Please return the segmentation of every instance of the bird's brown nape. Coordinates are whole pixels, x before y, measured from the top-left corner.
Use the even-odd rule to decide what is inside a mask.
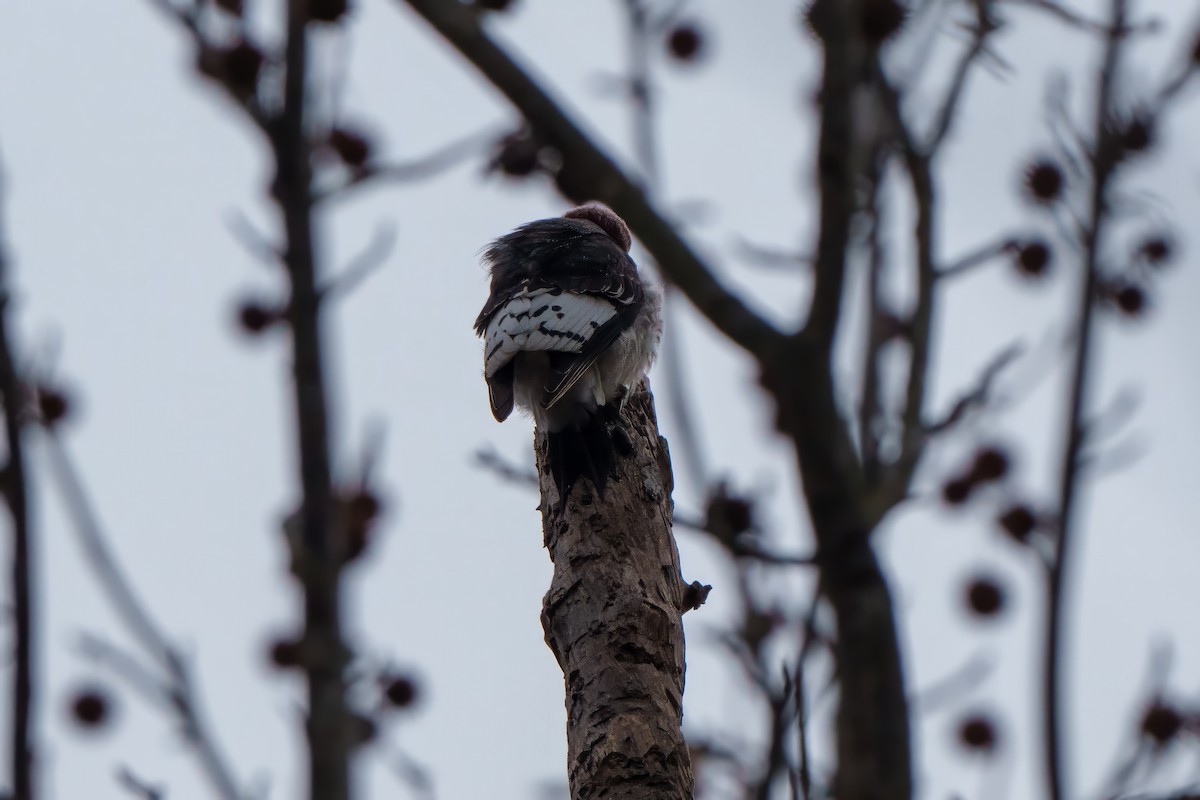
[[[592,222],[601,228],[612,240],[620,245],[625,252],[630,251],[632,240],[630,231],[624,220],[613,211],[605,205],[596,201],[591,201],[566,212],[563,217],[569,219],[580,219]]]

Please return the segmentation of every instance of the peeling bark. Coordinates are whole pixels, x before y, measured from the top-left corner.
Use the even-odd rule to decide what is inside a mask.
[[[563,509],[548,465],[545,433],[537,432],[536,447],[545,543],[555,567],[552,584],[544,599],[542,621],[547,642],[564,673],[568,722],[568,773],[572,800],[599,798],[692,799],[695,779],[681,728],[685,670],[682,610],[684,586],[671,525],[672,474],[666,441],[659,436],[652,397],[644,382],[631,397],[620,417],[632,443],[632,454],[619,458],[601,501],[588,480],[577,483]]]

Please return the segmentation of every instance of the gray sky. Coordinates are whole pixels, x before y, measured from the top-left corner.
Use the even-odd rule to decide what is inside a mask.
[[[294,499],[286,350],[281,335],[248,343],[232,325],[234,302],[248,293],[278,294],[282,276],[247,253],[228,231],[236,212],[271,230],[264,148],[218,93],[192,76],[189,46],[147,0],[0,3],[0,148],[6,173],[3,223],[21,297],[18,320],[25,350],[72,389],[79,411],[66,431],[118,553],[153,611],[193,657],[214,726],[245,783],[269,779],[273,797],[295,796],[300,783],[299,684],[265,668],[265,642],[295,623],[297,597],[285,578],[278,520]],[[514,461],[530,460],[530,425],[519,419],[498,427],[488,414],[472,322],[487,289],[478,249],[519,223],[563,211],[549,187],[481,178],[478,159],[428,183],[369,189],[338,205],[322,221],[321,249],[331,270],[344,267],[382,225],[396,225],[397,243],[385,267],[335,309],[329,327],[339,464],[352,470],[373,420],[384,424],[388,520],[372,559],[353,571],[349,600],[355,645],[418,671],[424,688],[422,708],[388,733],[434,775],[440,798],[530,797],[541,783],[563,780],[565,755],[561,676],[543,641],[538,615],[550,572],[533,495],[472,466],[471,452],[488,442]],[[1046,285],[1027,286],[1000,263],[952,284],[937,322],[936,407],[945,408],[997,349],[1020,337],[1038,354],[1004,411],[933,448],[917,499],[889,519],[882,540],[902,618],[911,687],[918,692],[982,651],[998,664],[967,702],[1001,713],[1006,748],[991,766],[958,758],[950,709],[919,719],[922,796],[1033,797],[1038,790],[1036,696],[1041,604],[1037,566],[993,533],[986,513],[944,514],[928,493],[979,441],[1001,439],[1017,446],[1020,484],[1034,501],[1049,502],[1062,421],[1061,379],[1045,343],[1063,335],[1075,275],[1064,261]],[[1195,368],[1200,286],[1190,229],[1198,204],[1200,97],[1189,91],[1190,109],[1170,120],[1161,150],[1128,185],[1179,232],[1185,255],[1155,291],[1147,323],[1105,322],[1097,399],[1108,404],[1123,385],[1136,388],[1142,402],[1128,433],[1145,451],[1134,463],[1089,482],[1073,585],[1069,741],[1072,787],[1092,793],[1133,728],[1151,641],[1174,642],[1174,688],[1192,692],[1200,658],[1194,483],[1200,468],[1200,375]],[[802,276],[766,272],[736,259],[735,236],[783,248],[808,248],[814,216],[809,178],[817,49],[797,27],[794,2],[727,3],[696,0],[690,6],[712,34],[710,58],[695,70],[659,62],[665,204],[705,201],[713,210],[689,226],[689,237],[725,276],[775,319],[793,320],[808,291]],[[169,785],[172,800],[208,796],[169,723],[123,690],[117,726],[98,737],[79,736],[62,714],[70,686],[95,674],[73,647],[81,631],[113,632],[115,625],[51,492],[38,492],[42,613],[41,751],[50,797],[115,796],[114,763]],[[1087,39],[1025,12],[996,41],[1013,73],[977,76],[942,174],[946,206],[937,249],[949,259],[1007,232],[1044,225],[1017,202],[1018,162],[1049,145],[1043,87],[1056,69],[1069,74],[1073,109],[1087,110],[1085,71],[1097,58]],[[343,115],[372,132],[384,156],[400,161],[514,117],[471,70],[398,3],[362,0],[347,35],[321,47],[326,66],[349,48]],[[765,523],[791,549],[808,547],[787,449],[773,435],[752,367],[689,311],[674,317],[710,465],[766,498]],[[496,28],[610,146],[628,156],[629,109],[596,88],[624,59],[618,3],[526,0]],[[710,605],[686,618],[690,647],[685,726],[753,741],[759,716],[708,637],[735,609],[729,574],[706,541],[680,534],[685,576],[715,585]],[[1129,95],[1156,85],[1177,54],[1189,3],[1140,3],[1174,25],[1136,52]],[[957,600],[966,571],[984,565],[1011,581],[1011,610],[991,626],[968,626]],[[364,796],[395,797],[395,782],[380,768],[369,771]],[[947,25],[930,68],[935,79],[960,35]],[[691,511],[701,504],[687,475],[678,475],[677,507]],[[661,396],[660,421],[669,440],[677,430]],[[916,96],[930,107],[940,82],[932,80]]]

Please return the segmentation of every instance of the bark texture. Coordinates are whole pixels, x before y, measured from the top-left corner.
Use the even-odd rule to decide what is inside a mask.
[[[652,398],[644,382],[631,397],[620,417],[632,444],[632,453],[619,457],[602,501],[588,480],[578,482],[563,509],[547,460],[547,438],[541,430],[535,436],[545,543],[555,567],[551,587],[545,596],[542,617],[546,640],[564,673],[568,722],[568,773],[572,800],[599,798],[692,799],[695,779],[681,729],[685,663],[681,603],[683,588],[678,553],[672,533],[670,499],[672,480],[667,442],[659,436]]]

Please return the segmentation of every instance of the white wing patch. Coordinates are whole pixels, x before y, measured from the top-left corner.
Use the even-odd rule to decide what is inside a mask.
[[[579,352],[601,326],[615,316],[617,311],[611,302],[603,298],[548,289],[540,289],[533,292],[523,292],[512,297],[495,315],[488,325],[485,334],[485,375],[490,378],[512,360],[519,351],[539,351]]]

